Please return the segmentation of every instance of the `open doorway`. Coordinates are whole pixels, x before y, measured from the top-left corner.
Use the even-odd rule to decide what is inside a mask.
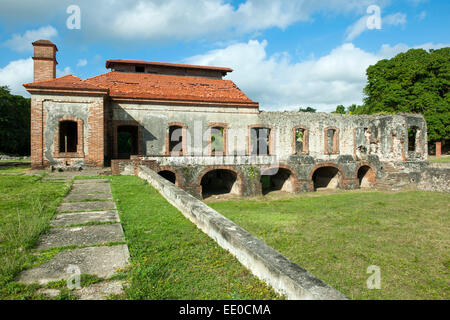
[[[117,126],[117,141],[118,159],[130,159],[130,155],[138,155],[138,127],[130,125],[125,125],[123,126]]]

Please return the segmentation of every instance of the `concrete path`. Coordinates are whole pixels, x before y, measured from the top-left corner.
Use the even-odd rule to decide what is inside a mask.
[[[105,299],[111,294],[121,294],[123,290],[121,282],[107,280],[120,268],[127,266],[129,254],[121,224],[112,195],[108,179],[81,179],[73,181],[72,189],[57,209],[58,213],[51,223],[52,228],[40,238],[36,250],[40,251],[52,249],[60,249],[50,260],[32,269],[23,271],[18,277],[18,281],[26,284],[37,283],[44,285],[50,282],[65,279],[73,282],[75,273],[95,275],[106,280],[80,289],[76,289],[72,292],[80,299]],[[81,176],[79,172],[51,173],[42,180],[49,181],[71,181],[76,176]],[[39,290],[50,298],[54,297],[58,294],[55,290],[43,288]],[[93,175],[91,172],[83,175]]]

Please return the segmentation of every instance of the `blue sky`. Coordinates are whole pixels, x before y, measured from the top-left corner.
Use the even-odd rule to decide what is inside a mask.
[[[0,16],[0,85],[8,85],[15,94],[27,95],[21,84],[32,81],[32,40],[51,39],[58,47],[58,75],[73,74],[84,79],[106,72],[105,61],[111,58],[133,59],[213,65],[230,67],[236,70],[226,78],[232,80],[252,99],[259,102],[262,110],[289,110],[311,106],[323,111],[333,110],[339,104],[362,103],[362,90],[366,84],[365,69],[381,59],[392,57],[411,48],[435,49],[450,45],[450,2],[446,0],[288,0],[249,0],[235,1],[213,0],[121,0],[70,0],[49,0],[40,2],[29,0],[2,0]],[[66,23],[70,15],[65,10],[74,3],[80,7],[81,29],[68,29]],[[366,12],[373,5],[380,9],[381,29],[368,29],[367,19],[374,16],[374,11]]]

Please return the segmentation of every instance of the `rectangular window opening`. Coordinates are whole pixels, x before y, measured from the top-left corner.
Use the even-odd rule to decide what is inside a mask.
[[[251,155],[269,155],[270,153],[270,129],[268,128],[252,128],[251,131]]]
[[[61,121],[59,124],[59,153],[72,153],[77,152],[78,138],[78,126],[77,122],[73,121]]]

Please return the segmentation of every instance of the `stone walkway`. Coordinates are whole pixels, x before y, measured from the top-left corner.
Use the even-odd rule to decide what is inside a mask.
[[[119,268],[123,268],[128,264],[129,254],[115,204],[112,197],[109,181],[105,179],[81,179],[74,181],[71,190],[58,208],[58,214],[51,222],[52,228],[41,237],[36,249],[39,251],[70,246],[75,248],[68,250],[62,250],[55,254],[52,259],[32,269],[23,271],[18,277],[18,281],[26,284],[37,283],[44,285],[51,281],[73,278],[74,270],[79,270],[81,274],[88,274],[95,275],[106,280],[83,288],[74,290],[73,293],[80,299],[105,299],[111,294],[121,294],[123,290],[121,281],[114,281],[108,280]],[[81,173],[62,172],[49,174],[42,180],[51,181],[70,181]],[[41,289],[41,292],[51,297],[59,294],[53,289]]]

